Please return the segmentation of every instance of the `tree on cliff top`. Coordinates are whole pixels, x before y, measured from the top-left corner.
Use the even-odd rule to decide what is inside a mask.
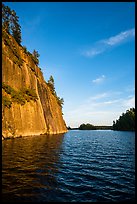
[[[47,84],[49,87],[52,93],[56,98],[58,103],[60,105],[61,109],[64,103],[64,99],[57,96],[57,94],[55,90],[55,85],[53,76],[51,75],[47,83]]]
[[[50,89],[54,95],[56,95],[55,88],[54,79],[52,75],[51,75],[47,83],[50,88]]]
[[[2,6],[2,26],[4,30],[5,28],[6,32],[7,32],[13,36],[19,45],[20,43],[21,45],[21,26],[19,24],[19,17],[17,16],[15,11],[10,9],[9,7],[4,5],[3,3]]]
[[[19,17],[17,16],[15,11],[13,10],[12,9],[11,16],[11,27],[12,35],[18,43],[19,44],[21,44],[21,27],[18,22],[19,21]]]
[[[35,48],[32,54],[33,55],[33,59],[37,66],[39,63],[39,59],[38,59],[40,55],[38,52],[37,50],[36,52]]]
[[[4,5],[3,3],[2,6],[2,26],[9,34],[10,32],[10,19],[11,11],[9,7]]]

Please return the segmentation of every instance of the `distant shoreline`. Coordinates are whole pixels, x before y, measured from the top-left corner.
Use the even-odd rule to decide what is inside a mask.
[[[96,128],[94,130],[113,130],[112,126],[93,126]],[[82,130],[78,128],[73,128],[69,127],[68,130]],[[94,129],[83,129],[86,130],[92,130]]]
[[[67,130],[80,130],[82,131],[87,130],[95,131],[98,130],[96,131],[101,130],[109,130],[118,131],[131,132],[135,132],[135,130],[121,130],[107,129],[88,129],[81,130],[81,129],[77,128],[72,128]]]

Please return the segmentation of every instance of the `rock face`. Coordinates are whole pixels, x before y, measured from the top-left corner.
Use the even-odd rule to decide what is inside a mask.
[[[36,64],[29,53],[22,47],[18,45],[14,38],[10,35],[3,31],[2,44],[2,80],[3,84],[2,93],[2,138],[24,136],[46,134],[54,134],[63,133],[67,131],[66,125],[63,119],[62,114],[62,109],[57,100],[57,99],[44,79],[43,75],[40,69]],[[30,90],[31,90],[35,91],[36,97],[34,101],[32,96]],[[26,93],[22,96],[23,90],[29,90],[23,93]]]

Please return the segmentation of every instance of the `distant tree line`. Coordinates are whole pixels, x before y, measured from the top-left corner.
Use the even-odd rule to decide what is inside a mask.
[[[112,130],[112,126],[95,126],[91,124],[87,123],[89,124],[82,124],[78,127],[72,128],[69,126],[66,128],[69,130]]]
[[[125,112],[127,113],[122,113],[122,114],[119,118],[118,120],[114,121],[113,120],[113,124],[112,129],[115,130],[130,131],[135,131],[135,108],[130,108],[130,109]]]
[[[79,126],[79,130],[96,130],[96,127],[93,125],[88,123],[86,124],[82,124]]]
[[[91,124],[87,123],[88,124],[82,124],[77,128],[72,128],[69,126],[68,125],[68,130],[78,129],[81,130],[113,130],[130,131],[135,131],[135,108],[131,108],[128,110],[126,110],[126,113],[122,113],[122,114],[119,118],[118,120],[114,121],[113,120],[113,125],[111,126],[95,126]]]
[[[97,130],[111,130],[112,128],[112,126],[105,126],[101,125],[103,126],[95,126]]]
[[[96,126],[88,123],[86,124],[81,124],[78,129],[81,130],[108,130],[112,129],[112,126]],[[69,128],[70,128],[70,127],[69,126]]]

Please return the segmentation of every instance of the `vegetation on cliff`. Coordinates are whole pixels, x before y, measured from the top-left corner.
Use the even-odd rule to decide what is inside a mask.
[[[13,41],[11,41],[10,35],[7,33],[5,29],[2,29],[2,40],[3,40],[5,45],[9,47],[11,52],[6,53],[6,56],[8,53],[9,58],[12,58],[13,62],[18,65],[19,69],[22,65],[23,63],[23,61],[21,57],[20,54],[19,54],[15,44],[16,44],[16,40],[15,42]],[[4,51],[3,54],[5,54]]]
[[[5,37],[6,44],[10,46],[11,45],[10,43],[8,34],[12,35],[13,37],[20,46],[21,46],[21,27],[19,23],[19,17],[17,16],[15,11],[10,9],[9,7],[2,4],[2,32],[4,39]],[[32,59],[37,66],[39,63],[39,59],[38,59],[40,55],[39,55],[38,51],[34,50],[32,54],[29,52],[25,46],[23,46],[23,48],[26,54],[28,54]],[[18,57],[18,53],[13,48],[14,55]],[[19,66],[22,65],[21,58],[20,61]]]
[[[2,26],[5,31],[13,36],[18,44],[21,44],[21,26],[19,24],[19,17],[17,16],[15,11],[10,9],[9,7],[4,5],[3,3],[2,6]]]
[[[57,101],[61,108],[62,108],[62,107],[64,103],[64,99],[57,96],[57,94],[55,90],[55,88],[54,79],[52,75],[51,75],[47,83],[47,84],[50,89],[52,93],[55,97]]]
[[[28,51],[26,46],[22,46],[23,50],[26,55],[30,56],[34,63],[38,66],[39,64],[39,59],[38,59],[40,55],[41,54],[37,53],[39,52],[34,49],[33,53],[31,53]],[[39,69],[41,70],[40,66]],[[34,71],[34,70],[33,69],[33,71]]]
[[[2,96],[2,103],[3,107],[5,107],[10,108],[12,103],[10,98],[6,96]]]
[[[66,125],[62,115],[62,110],[63,100],[58,97],[55,90],[54,81],[53,76],[47,83],[44,79],[43,74],[38,66],[39,62],[39,55],[38,51],[34,50],[32,54],[28,51],[26,47],[21,45],[16,36],[13,34],[10,19],[10,15],[15,14],[7,7],[3,6],[2,33],[2,138],[4,139],[8,138],[12,138],[20,136],[47,134],[54,134],[63,133],[67,131]]]
[[[40,64],[39,63],[39,59],[38,59],[40,55],[38,52],[37,50],[36,52],[35,48],[31,56],[36,65]]]
[[[23,60],[17,49],[16,42],[20,45],[23,50],[24,53],[30,57],[36,66],[38,66],[39,62],[39,58],[40,54],[34,49],[32,54],[28,51],[26,46],[22,46],[21,43],[21,26],[20,26],[18,21],[19,19],[15,11],[10,9],[9,7],[2,4],[2,37],[5,45],[9,47],[11,51],[11,52],[6,53],[2,53],[8,55],[10,59],[12,59],[14,63],[18,65],[20,69],[23,64]],[[22,104],[20,105],[24,105],[26,101],[34,100],[38,98],[37,97],[36,94],[34,90],[30,89],[19,90],[18,92],[14,90],[9,86],[3,83],[2,88],[6,91],[11,95],[11,97],[5,96],[4,97],[2,101],[4,105],[5,106],[9,108],[10,108],[13,101]],[[61,109],[64,103],[64,99],[59,97],[56,92],[55,90],[55,86],[53,76],[50,76],[49,80],[48,80],[47,84],[51,91],[51,92],[55,97]],[[35,71],[34,67],[30,67],[31,69],[35,74],[37,77],[37,73]],[[12,35],[14,40],[11,39],[10,35]]]
[[[9,95],[7,96],[3,96],[2,99],[2,105],[5,107],[10,108],[12,104],[12,102],[15,102],[19,104],[24,105],[25,103],[30,101],[31,100],[36,101],[38,98],[36,94],[35,90],[27,88],[23,88],[22,90],[17,91],[10,86],[6,84],[3,81],[2,83],[2,89]]]
[[[128,131],[135,131],[135,108],[130,108],[130,109],[125,112],[127,113],[122,113],[122,114],[116,122],[114,120],[113,123],[113,130],[117,130]]]

